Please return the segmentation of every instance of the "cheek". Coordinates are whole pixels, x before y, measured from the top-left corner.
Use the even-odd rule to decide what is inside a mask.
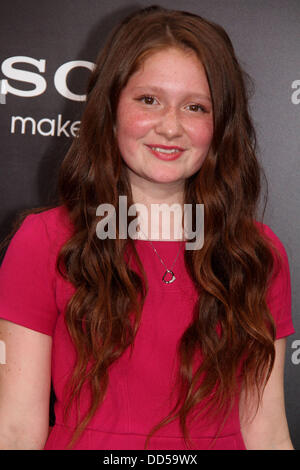
[[[210,122],[202,122],[201,124],[196,126],[192,126],[189,133],[191,142],[194,150],[194,159],[192,159],[192,165],[190,175],[198,171],[201,167],[203,163],[206,158],[210,148],[213,136],[213,124]]]
[[[212,141],[213,135],[213,123],[209,121],[207,122],[203,122],[199,125],[195,125],[191,126],[190,127],[189,131],[191,140],[194,147],[198,148],[202,148],[204,149],[209,147]]]
[[[119,139],[123,140],[131,139],[135,140],[141,138],[151,129],[152,125],[152,120],[144,113],[140,112],[135,108],[133,109],[129,107],[126,109],[120,107],[117,117],[117,134]]]

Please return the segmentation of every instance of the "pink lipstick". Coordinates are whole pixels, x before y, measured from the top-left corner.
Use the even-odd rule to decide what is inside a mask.
[[[157,144],[151,145],[145,145],[147,146],[153,155],[162,160],[167,161],[172,161],[178,159],[186,149],[176,146],[156,145]]]

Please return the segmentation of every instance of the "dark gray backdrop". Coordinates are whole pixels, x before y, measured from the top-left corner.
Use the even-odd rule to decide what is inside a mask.
[[[0,29],[1,33],[0,48],[0,110],[1,158],[0,189],[1,200],[0,213],[0,238],[6,235],[17,211],[51,202],[55,189],[57,170],[76,130],[84,102],[77,99],[83,95],[90,68],[108,32],[124,15],[137,8],[155,3],[150,1],[108,0],[12,0],[1,3]],[[269,201],[264,219],[284,243],[289,258],[292,282],[293,317],[296,333],[288,338],[286,360],[286,404],[288,421],[294,446],[300,450],[300,336],[299,303],[299,186],[300,42],[299,38],[300,12],[300,0],[168,0],[156,2],[163,6],[192,11],[224,26],[231,38],[241,63],[254,80],[255,92],[251,101],[251,108],[257,132],[260,154],[269,184]]]

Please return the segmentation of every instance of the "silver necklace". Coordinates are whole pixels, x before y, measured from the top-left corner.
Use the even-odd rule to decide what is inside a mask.
[[[169,284],[173,283],[176,279],[174,272],[173,273],[172,269],[176,262],[180,252],[182,248],[182,246],[180,246],[175,259],[170,269],[168,269],[166,265],[158,253],[156,249],[153,245],[151,241],[146,236],[144,232],[140,229],[140,230],[144,235],[149,242],[150,242],[152,247],[156,254],[159,258],[161,262],[166,269],[166,270],[162,278],[162,281],[167,284]],[[169,273],[172,277],[170,280],[166,280],[165,278]]]

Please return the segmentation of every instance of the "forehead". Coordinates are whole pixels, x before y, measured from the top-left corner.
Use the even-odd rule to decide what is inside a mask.
[[[146,85],[149,86],[161,86],[175,90],[182,88],[200,88],[204,91],[208,92],[208,85],[204,68],[201,62],[193,50],[183,50],[178,48],[170,47],[159,50],[152,51],[146,55],[137,69],[130,77],[125,88],[132,88]]]

